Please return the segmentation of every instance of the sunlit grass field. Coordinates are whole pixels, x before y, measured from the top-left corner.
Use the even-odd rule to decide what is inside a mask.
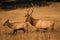
[[[10,21],[11,22],[24,22],[25,20],[25,16],[24,18],[25,13],[26,13],[28,12],[25,10],[29,8],[21,8],[23,9],[19,8],[14,10],[4,11],[6,10],[0,10],[0,40],[60,40],[60,3],[52,3],[51,5],[42,7],[34,7],[33,11],[34,9],[32,16],[32,17],[36,19],[47,20],[53,20],[55,23],[54,27],[54,31],[52,32],[46,31],[48,32],[41,32],[43,31],[36,32],[34,28],[35,27],[29,26],[28,30],[29,31],[24,33],[23,31],[18,30],[17,34],[15,35],[11,35],[11,34],[13,31],[14,30],[7,27],[8,26],[4,27],[3,24],[8,18]]]

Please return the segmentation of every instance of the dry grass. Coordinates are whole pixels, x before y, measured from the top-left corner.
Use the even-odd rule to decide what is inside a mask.
[[[60,3],[53,3],[52,5],[44,7],[34,7],[34,11],[32,15],[34,18],[48,20],[54,20],[55,22],[55,27],[54,25],[55,31],[53,32],[37,32],[34,30],[34,32],[32,32],[33,30],[30,29],[33,29],[35,28],[30,26],[30,27],[29,31],[30,30],[28,33],[23,33],[22,31],[18,31],[17,35],[15,35],[11,36],[10,34],[12,33],[12,29],[8,28],[9,27],[4,27],[2,26],[5,21],[5,20],[10,19],[10,22],[22,22],[26,19],[22,16],[26,15],[23,13],[26,13],[26,9],[19,9],[7,11],[0,11],[0,40],[60,40],[60,30],[59,32],[60,28]]]

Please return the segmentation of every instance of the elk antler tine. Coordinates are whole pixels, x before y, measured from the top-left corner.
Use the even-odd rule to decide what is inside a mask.
[[[29,7],[27,15],[28,14],[29,14],[30,9]]]
[[[33,12],[33,9],[30,10],[32,10],[30,14],[30,16]]]
[[[27,14],[29,14],[30,8],[29,9],[25,9],[27,10]]]

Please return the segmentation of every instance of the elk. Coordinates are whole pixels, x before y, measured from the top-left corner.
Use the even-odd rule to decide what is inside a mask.
[[[50,30],[51,32],[54,28],[54,21],[46,20],[36,19],[32,17],[33,9],[32,10],[31,8],[27,10],[27,12],[24,17],[26,17],[25,21],[28,22],[37,29],[37,31],[41,29],[46,30]],[[31,13],[28,12],[31,10]]]
[[[19,23],[21,22],[11,23],[9,22],[9,18],[6,22],[5,20],[5,24],[4,22],[3,26],[7,26],[12,29],[13,29],[13,33],[11,34],[16,34],[17,32],[17,30],[23,30],[25,32],[27,28],[28,24],[25,22],[23,22]]]

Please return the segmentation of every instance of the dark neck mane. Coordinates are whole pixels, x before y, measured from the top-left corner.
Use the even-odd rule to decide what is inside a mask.
[[[31,17],[29,23],[30,21],[30,24],[34,26],[34,18]]]
[[[37,25],[36,24],[39,19],[35,19],[32,17],[30,17],[30,19],[29,23],[33,26]]]
[[[34,19],[33,17],[29,17],[28,19],[27,17],[25,21],[28,22],[33,26],[35,26],[37,22],[37,20],[40,20],[38,19]]]

